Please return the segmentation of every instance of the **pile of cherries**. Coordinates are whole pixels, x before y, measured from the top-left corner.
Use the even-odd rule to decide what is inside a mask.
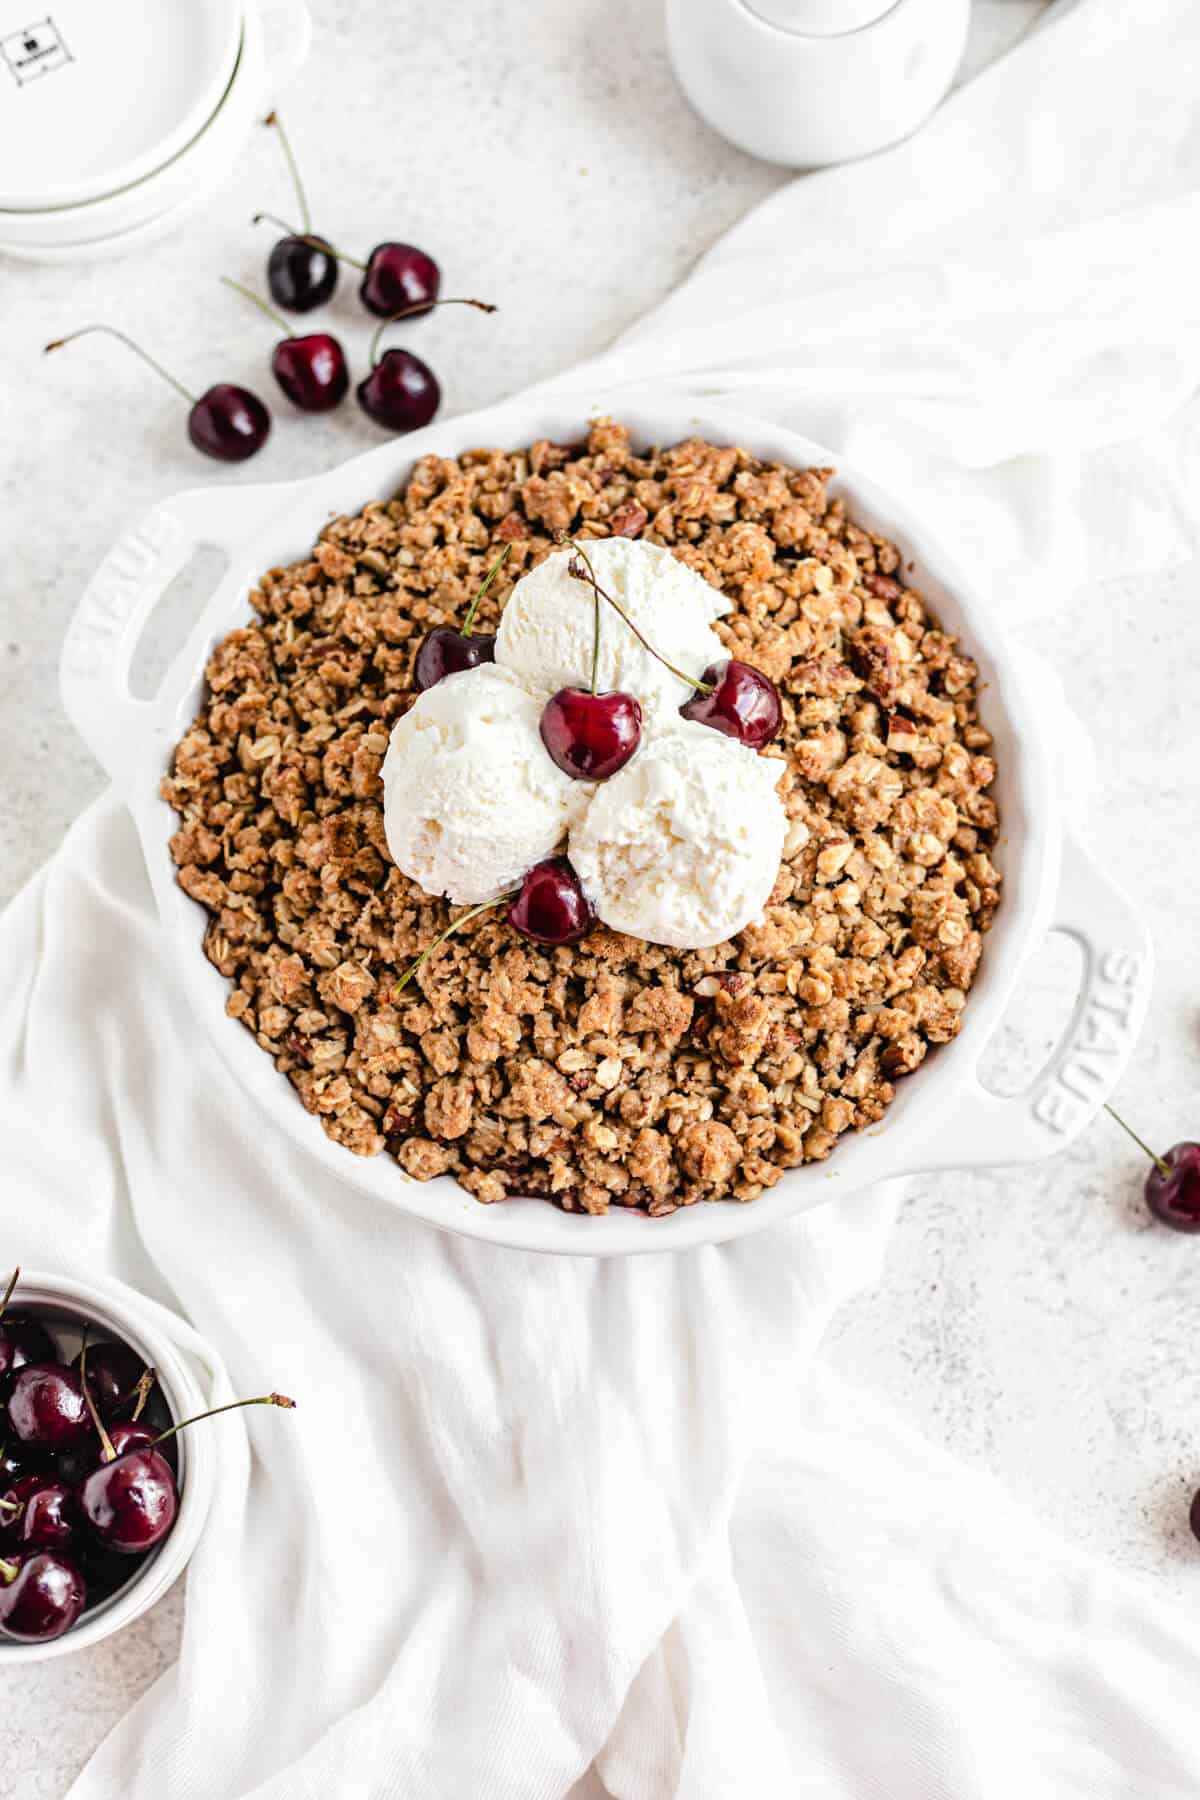
[[[295,185],[303,228],[297,232],[264,212],[255,216],[278,225],[287,233],[274,244],[267,259],[267,286],[278,307],[305,314],[332,298],[343,261],[363,272],[358,294],[364,308],[382,321],[371,340],[368,372],[354,389],[359,405],[370,418],[392,432],[405,433],[428,425],[440,407],[441,388],[430,366],[407,349],[391,348],[379,355],[380,336],[388,324],[425,315],[438,305],[465,305],[489,313],[497,308],[479,300],[440,298],[441,272],[432,257],[412,244],[388,241],[376,245],[365,264],[353,259],[311,230],[307,201],[289,140],[276,113],[265,121],[277,129]],[[220,381],[197,397],[127,335],[113,326],[88,325],[47,344],[46,351],[55,350],[94,331],[115,337],[151,367],[189,403],[187,430],[193,446],[205,454],[226,462],[243,462],[263,447],[271,430],[271,414],[259,395],[239,385]],[[282,315],[253,291],[222,277],[273,320],[283,334],[271,353],[271,372],[285,397],[301,412],[324,413],[338,406],[350,388],[349,363],[340,340],[328,331],[295,335]]]
[[[694,690],[679,710],[682,716],[718,731],[757,752],[775,737],[782,723],[782,707],[776,685],[758,669],[734,658],[713,662],[697,679],[674,667],[653,647],[616,598],[598,581],[584,546],[564,537],[558,541],[570,550],[569,573],[592,590],[597,606],[590,688],[570,686],[558,690],[545,704],[540,723],[541,740],[554,763],[574,780],[601,781],[611,778],[632,758],[640,743],[643,711],[635,695],[618,690],[597,692],[600,603],[611,606],[651,655]],[[518,889],[461,914],[402,976],[392,993],[401,992],[429,956],[448,937],[472,919],[507,901],[511,925],[524,937],[552,947],[578,942],[595,924],[595,914],[568,859],[560,856],[535,864]],[[421,641],[414,662],[414,685],[427,691],[450,675],[495,661],[495,635],[471,631],[478,607],[512,547],[508,545],[490,569],[459,630],[436,626]]]
[[[179,1495],[174,1433],[196,1421],[172,1422],[152,1370],[125,1342],[84,1339],[80,1352],[67,1363],[42,1319],[8,1307],[20,1272],[14,1270],[0,1313],[0,1638],[37,1643],[62,1636],[84,1612],[122,1587],[144,1558],[168,1536],[177,1515]],[[242,1404],[293,1405],[286,1397],[274,1394]]]

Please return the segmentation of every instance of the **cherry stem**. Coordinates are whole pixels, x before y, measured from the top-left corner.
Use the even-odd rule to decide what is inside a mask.
[[[44,354],[59,349],[81,337],[93,333],[101,333],[115,338],[128,348],[170,385],[191,405],[195,405],[197,399],[190,391],[132,339],[122,331],[107,324],[90,324],[45,345]]]
[[[15,1267],[9,1280],[2,1300],[0,1300],[0,1320],[2,1320],[11,1300],[21,1271],[19,1267]]]
[[[89,1326],[85,1324],[80,1354],[80,1380],[85,1404],[101,1442],[101,1455],[104,1462],[112,1462],[116,1456],[116,1451],[93,1401],[86,1373],[86,1360],[88,1345]]]
[[[1153,1151],[1126,1123],[1122,1117],[1106,1102],[1103,1108],[1149,1158],[1164,1177],[1169,1177],[1171,1173],[1170,1165]]]
[[[4,1582],[6,1586],[11,1584],[16,1579],[21,1566],[7,1559],[0,1559],[0,1577]]]
[[[464,636],[469,633],[480,603],[513,547],[510,541],[504,548],[489,570],[471,604],[463,624],[462,631]]]
[[[221,275],[220,281],[241,295],[257,307],[281,329],[286,337],[291,335],[291,327],[279,312],[249,288],[231,278]]]
[[[6,1513],[13,1514],[18,1516],[24,1511],[24,1503],[10,1500],[6,1498],[0,1498],[0,1509]]]
[[[311,216],[297,161],[282,121],[276,111],[272,110],[263,121],[265,125],[274,127],[278,133],[300,207],[304,233],[308,234],[311,230]]]
[[[611,605],[648,652],[671,673],[699,693],[707,695],[714,691],[712,685],[690,676],[670,662],[656,650],[625,609],[598,581],[586,552],[578,542],[564,535],[559,541],[570,548],[573,554],[568,565],[569,574],[592,588],[597,599],[602,598]]]
[[[187,1427],[208,1418],[240,1408],[259,1405],[267,1405],[294,1410],[296,1402],[283,1394],[272,1392],[266,1395],[237,1401],[214,1408],[173,1425],[153,1439],[152,1443],[144,1448],[153,1449]]]
[[[381,321],[370,342],[368,360],[372,368],[376,366],[378,359],[377,351],[381,335],[392,324],[441,306],[461,304],[491,314],[499,310],[496,305],[471,298],[447,297],[434,301],[417,303],[404,308]]]
[[[131,1416],[131,1422],[136,1424],[139,1419],[154,1385],[156,1378],[156,1370],[152,1367],[146,1367],[139,1378],[135,1388],[135,1404]]]
[[[312,233],[307,227],[304,231],[298,232],[288,223],[270,212],[259,212],[254,215],[252,221],[254,225],[265,221],[274,224],[289,235],[296,237],[314,248],[328,252],[338,261],[365,272],[367,265],[339,250],[327,240]]]
[[[489,901],[477,904],[451,922],[426,948],[404,973],[391,991],[390,999],[395,1000],[436,949],[465,925],[478,916],[516,898],[520,892],[520,888],[515,888]]]

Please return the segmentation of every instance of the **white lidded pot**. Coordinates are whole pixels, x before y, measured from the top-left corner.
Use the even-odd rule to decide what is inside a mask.
[[[860,157],[904,138],[929,116],[949,89],[962,57],[969,23],[970,0],[666,0],[667,43],[676,75],[691,104],[711,126],[739,147],[762,159],[795,167],[814,167]]]
[[[172,228],[231,168],[255,120],[308,54],[312,26],[304,0],[105,0],[54,0],[54,10],[30,21],[30,0],[0,0],[0,253],[37,260],[60,261],[120,253]]]

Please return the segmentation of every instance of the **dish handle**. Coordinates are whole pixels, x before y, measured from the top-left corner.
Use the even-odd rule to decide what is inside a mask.
[[[107,774],[120,786],[141,757],[153,723],[157,700],[137,698],[128,682],[133,658],[146,623],[178,574],[201,547],[213,547],[230,557],[262,516],[269,489],[215,488],[188,491],[160,504],[115,543],[87,585],[67,631],[59,663],[60,694],[67,715]],[[198,657],[197,626],[180,656]]]
[[[1083,951],[1084,971],[1073,1014],[1051,1057],[1029,1084],[1015,1096],[999,1097],[988,1092],[975,1076],[943,1127],[942,1141],[914,1161],[915,1171],[1031,1163],[1064,1149],[1087,1128],[1119,1082],[1135,1046],[1147,1008],[1153,980],[1153,955],[1148,933],[1135,907],[1070,832],[1066,833],[1059,887],[1050,929],[1071,936]]]

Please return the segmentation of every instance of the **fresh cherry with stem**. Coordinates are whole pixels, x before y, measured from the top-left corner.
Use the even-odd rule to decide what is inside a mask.
[[[1144,1197],[1150,1213],[1163,1224],[1182,1233],[1200,1233],[1200,1143],[1185,1140],[1159,1156],[1134,1132],[1111,1106],[1106,1104],[1104,1109],[1150,1159],[1153,1165],[1144,1182]]]
[[[52,1473],[28,1473],[9,1484],[0,1497],[0,1544],[9,1549],[64,1548],[72,1544],[81,1524],[78,1503],[71,1487]]]
[[[173,1471],[157,1447],[180,1431],[204,1419],[242,1407],[262,1404],[292,1409],[296,1403],[276,1392],[223,1405],[181,1422],[158,1434],[149,1445],[117,1452],[112,1438],[99,1423],[103,1461],[83,1483],[79,1494],[81,1508],[95,1538],[107,1548],[126,1554],[141,1554],[162,1540],[173,1526],[178,1506],[178,1492]]]
[[[601,633],[601,599],[604,593],[582,548],[576,547],[571,560],[587,567],[593,596],[594,630],[590,688],[565,687],[557,691],[545,704],[540,721],[540,733],[544,746],[557,767],[574,779],[599,781],[609,779],[631,759],[641,740],[642,708],[634,695],[618,690],[598,693],[598,676]]]
[[[338,257],[326,240],[313,233],[307,198],[290,141],[278,113],[272,110],[263,123],[276,129],[288,165],[300,211],[302,230],[297,234],[284,225],[286,235],[274,244],[268,257],[267,276],[269,291],[277,304],[290,311],[309,312],[327,302],[336,288],[338,277]],[[264,218],[282,225],[269,214],[258,214],[255,223]]]
[[[471,629],[480,603],[495,579],[512,548],[511,543],[506,545],[488,571],[470,606],[460,632],[449,626],[434,627],[422,640],[414,660],[413,679],[416,689],[424,691],[436,685],[447,676],[494,661],[495,633],[472,633]]]
[[[684,717],[717,730],[752,749],[759,750],[777,734],[782,721],[782,707],[776,687],[768,677],[753,666],[734,659],[724,659],[709,666],[698,679],[673,665],[655,648],[621,604],[599,582],[582,546],[564,535],[558,540],[574,552],[568,565],[569,574],[586,583],[616,611],[646,650],[674,675],[693,689],[693,697],[681,705],[680,712]]]
[[[147,1370],[142,1359],[125,1343],[104,1341],[89,1346],[77,1356],[71,1366],[81,1375],[86,1354],[87,1389],[101,1417],[107,1422],[114,1419],[127,1408],[133,1406],[148,1374],[152,1385],[153,1372]]]
[[[407,350],[390,348],[377,360],[379,337],[388,325],[418,312],[430,310],[428,306],[403,309],[382,322],[372,338],[369,354],[370,371],[355,388],[359,404],[369,417],[391,431],[402,433],[422,428],[432,420],[440,406],[441,392],[436,376],[426,363]],[[449,298],[435,303],[439,305],[462,304],[490,314],[498,310],[494,305],[471,299]]]
[[[524,937],[553,947],[579,941],[595,923],[595,914],[582,889],[577,875],[565,857],[554,857],[535,864],[519,885],[490,900],[474,905],[454,919],[408,967],[390,990],[390,999],[396,1000],[432,955],[447,940],[474,919],[502,905],[509,905],[509,923]]]
[[[20,1274],[18,1266],[13,1271],[0,1304],[0,1381],[31,1362],[54,1362],[56,1354],[55,1347],[49,1334],[39,1321],[25,1314],[10,1313],[8,1308]]]
[[[536,942],[553,947],[575,943],[585,936],[595,922],[595,912],[585,895],[577,874],[566,857],[554,857],[536,864],[527,874],[509,912],[510,924],[524,936]]]
[[[13,1434],[20,1444],[50,1453],[68,1449],[82,1442],[91,1432],[91,1424],[79,1376],[74,1370],[59,1364],[41,1363],[25,1365],[14,1377],[7,1404],[8,1421]]]
[[[285,320],[253,291],[223,275],[221,281],[257,307],[280,328],[284,335],[274,348],[271,360],[272,373],[287,398],[300,410],[315,413],[330,411],[341,402],[349,389],[349,372],[345,353],[338,339],[327,333],[314,333],[301,336],[291,335]]]
[[[762,748],[776,736],[782,723],[782,708],[777,688],[770,678],[751,665],[735,659],[724,659],[707,666],[702,675],[703,691],[698,692],[678,709],[683,717],[717,730],[754,750]]]
[[[76,1622],[86,1601],[86,1585],[74,1559],[57,1550],[36,1550],[0,1560],[0,1634],[24,1642],[41,1642],[60,1637]]]
[[[57,350],[90,333],[101,333],[116,338],[141,359],[189,403],[188,434],[193,445],[204,454],[225,462],[242,462],[259,451],[269,435],[271,420],[266,406],[253,392],[235,384],[216,383],[197,398],[123,331],[105,324],[90,324],[45,345],[46,353]]]

